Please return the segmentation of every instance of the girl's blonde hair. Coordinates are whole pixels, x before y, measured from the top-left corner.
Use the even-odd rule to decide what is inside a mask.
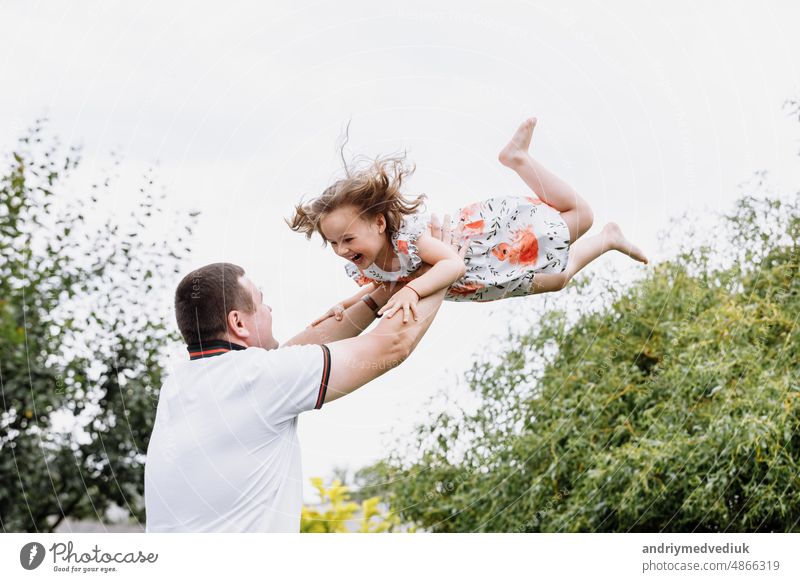
[[[340,149],[346,177],[327,187],[320,196],[306,203],[295,205],[294,217],[286,222],[293,231],[304,233],[309,240],[315,231],[323,237],[323,244],[328,243],[320,229],[320,219],[326,214],[342,207],[350,206],[355,207],[363,218],[368,220],[382,214],[387,222],[387,234],[390,236],[400,228],[404,216],[414,214],[424,205],[425,195],[419,195],[413,200],[406,198],[401,192],[401,187],[404,180],[413,174],[415,166],[406,164],[406,155],[379,157],[371,161],[368,167],[358,170],[355,165],[349,166],[343,158],[344,144]]]

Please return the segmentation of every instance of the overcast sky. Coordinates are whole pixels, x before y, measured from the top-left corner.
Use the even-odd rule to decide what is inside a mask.
[[[336,140],[350,118],[351,153],[374,155],[406,149],[418,169],[407,191],[428,193],[432,210],[450,210],[492,195],[527,192],[523,182],[497,162],[497,153],[524,117],[539,117],[532,148],[534,155],[574,186],[594,206],[596,230],[612,219],[656,261],[670,253],[658,249],[656,236],[670,217],[686,209],[700,216],[728,206],[754,170],[767,169],[778,188],[797,190],[798,127],[781,107],[786,99],[800,95],[798,2],[521,2],[429,2],[227,2],[213,6],[195,2],[45,2],[0,0],[0,144],[5,153],[36,117],[47,114],[63,143],[83,143],[85,162],[75,184],[87,183],[108,165],[111,149],[124,154],[119,185],[105,207],[126,205],[143,171],[155,163],[171,209],[202,212],[188,269],[221,259],[243,265],[264,291],[275,318],[276,337],[285,340],[354,288],[333,252],[290,231],[282,221],[299,197],[317,195],[339,175]],[[417,352],[401,367],[349,397],[300,418],[305,476],[329,475],[334,466],[358,467],[382,457],[395,434],[406,434],[425,413],[425,401],[442,387],[457,395],[456,380],[479,353],[496,348],[495,335],[562,302],[556,294],[484,304],[447,304]],[[619,254],[602,257],[588,272],[605,272],[612,267],[629,277],[641,276],[643,269]]]

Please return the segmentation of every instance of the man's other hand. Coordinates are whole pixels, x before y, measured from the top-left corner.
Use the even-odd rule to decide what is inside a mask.
[[[451,218],[449,214],[444,214],[443,225],[441,224],[437,215],[432,213],[429,228],[431,236],[448,244],[457,252],[462,259],[466,256],[468,245],[463,236],[463,231],[461,221],[455,231],[452,231],[451,224]]]

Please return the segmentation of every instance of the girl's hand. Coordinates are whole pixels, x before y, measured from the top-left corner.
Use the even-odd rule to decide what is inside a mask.
[[[317,325],[328,318],[333,317],[338,321],[342,320],[345,309],[344,305],[340,303],[336,305],[330,309],[324,314],[315,320],[311,324],[311,328]]]
[[[386,314],[387,318],[391,318],[395,313],[401,309],[403,310],[403,323],[409,322],[409,314],[413,312],[414,320],[418,320],[417,305],[419,298],[418,294],[411,288],[407,286],[393,295],[386,304],[379,310],[378,315]]]

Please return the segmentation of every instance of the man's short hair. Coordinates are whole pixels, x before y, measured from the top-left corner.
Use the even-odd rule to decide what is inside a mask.
[[[184,277],[177,287],[175,295],[175,310],[178,327],[187,344],[195,345],[215,339],[227,339],[227,316],[233,309],[248,313],[254,313],[256,308],[253,298],[241,283],[239,279],[245,275],[244,269],[238,265],[227,263],[213,263],[195,270]]]

